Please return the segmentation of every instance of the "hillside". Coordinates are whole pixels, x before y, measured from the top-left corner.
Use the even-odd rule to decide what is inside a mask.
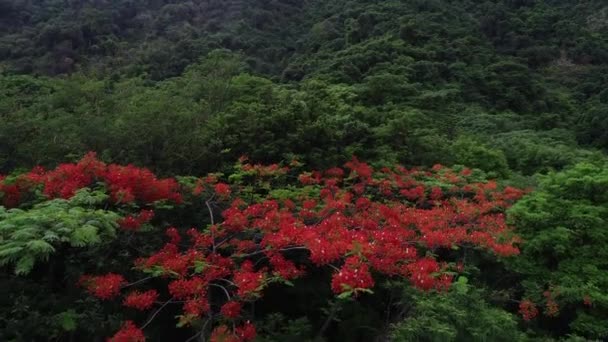
[[[442,205],[454,205],[470,223],[454,212],[442,227],[469,229],[480,223],[497,245],[509,241],[518,252],[506,257],[479,236],[439,238],[443,243],[420,242],[416,250],[441,264],[454,284],[445,294],[440,287],[420,292],[409,269],[405,281],[378,266],[356,246],[338,256],[328,270],[303,254],[275,251],[313,272],[289,291],[270,281],[258,313],[250,297],[239,302],[258,328],[259,341],[480,340],[504,334],[506,340],[602,340],[608,338],[608,265],[606,259],[608,116],[608,4],[602,0],[330,0],[0,0],[0,293],[5,293],[0,312],[0,341],[81,340],[87,335],[105,338],[131,313],[82,295],[76,275],[119,271],[126,276],[135,276],[129,262],[163,249],[161,230],[175,225],[183,236],[190,227],[199,227],[215,245],[214,224],[230,232],[230,213],[276,202],[301,225],[322,226],[335,210],[365,226],[388,230],[387,208],[365,222],[357,212],[366,197],[380,208],[404,205],[399,215],[426,215]],[[354,288],[347,304],[331,297],[332,289],[319,284],[356,254],[382,285],[380,289]],[[196,331],[202,339],[227,322],[209,293],[208,320],[189,318],[186,330],[160,328],[171,320],[165,316],[145,334],[151,341]],[[48,248],[14,227],[77,227],[83,217],[101,224],[92,236],[50,238]],[[221,258],[234,258],[233,266],[245,264],[237,252],[247,243],[258,244],[269,231],[252,226],[235,235],[243,240],[222,252]],[[138,200],[133,181],[175,191],[185,203],[166,196],[147,201]],[[140,209],[157,213],[140,235],[121,230],[119,220],[138,220]],[[319,290],[314,309],[299,301],[292,309],[281,305],[283,295],[312,295],[308,286]],[[505,237],[489,228],[487,219],[509,227]],[[31,270],[13,277],[16,260],[24,260]],[[240,316],[225,333],[235,337],[251,327],[236,328]],[[17,259],[27,248],[46,256]],[[364,197],[359,191],[355,179],[372,188]],[[460,275],[451,269],[460,259],[467,265]],[[151,316],[140,313],[129,318],[141,323]],[[106,247],[115,253],[95,263]],[[49,208],[72,214],[54,217]],[[471,322],[479,310],[484,324]],[[49,300],[40,300],[36,293],[51,293]],[[248,272],[267,272],[274,264]],[[231,278],[247,271],[233,268]],[[126,165],[120,177],[111,171]],[[111,183],[121,184],[118,196]]]

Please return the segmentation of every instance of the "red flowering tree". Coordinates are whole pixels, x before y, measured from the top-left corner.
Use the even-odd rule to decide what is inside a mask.
[[[42,188],[43,196],[69,198],[80,188],[92,186],[100,182],[108,193],[111,204],[123,209],[123,217],[117,221],[126,234],[135,234],[141,225],[151,223],[155,213],[145,207],[162,201],[205,210],[209,225],[195,228],[179,225],[165,229],[166,243],[154,253],[140,256],[132,263],[137,272],[122,276],[118,274],[84,275],[78,283],[91,294],[101,300],[119,299],[125,307],[150,313],[149,318],[138,326],[130,320],[113,336],[112,341],[140,341],[144,339],[143,329],[150,325],[158,314],[170,306],[182,307],[177,322],[178,326],[193,326],[202,334],[210,336],[212,341],[252,341],[256,335],[251,305],[262,298],[269,286],[298,286],[297,279],[317,276],[320,270],[331,273],[331,280],[325,284],[339,298],[358,298],[373,294],[376,285],[388,279],[403,279],[422,291],[446,291],[463,266],[459,249],[478,249],[500,256],[518,255],[517,238],[505,223],[504,210],[524,194],[515,188],[499,188],[496,183],[483,181],[468,169],[457,171],[437,165],[431,170],[409,170],[399,166],[377,170],[355,159],[340,168],[309,172],[296,172],[299,166],[295,161],[290,167],[253,165],[242,159],[227,179],[215,174],[200,178],[183,178],[179,183],[172,179],[159,180],[149,171],[129,166],[104,165],[89,154],[80,163],[63,165],[52,171],[36,170],[20,177],[11,184],[0,183],[5,205],[15,206],[35,188]]]

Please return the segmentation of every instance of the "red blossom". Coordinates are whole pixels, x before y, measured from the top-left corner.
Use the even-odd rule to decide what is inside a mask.
[[[44,176],[40,175],[39,179],[43,181],[44,187],[43,194],[50,198],[69,198],[73,196],[76,191],[91,184],[96,179],[103,177],[106,171],[106,165],[96,159],[96,154],[91,152],[84,157],[77,164],[61,164],[55,169],[46,173]]]
[[[233,319],[239,317],[242,308],[241,303],[234,301],[229,301],[222,306],[220,312],[222,315],[228,318],[232,318]]]
[[[197,277],[189,279],[181,279],[173,281],[169,283],[168,287],[170,294],[178,300],[185,299],[199,295],[205,294],[206,290],[206,285],[204,279]]]
[[[525,321],[529,321],[535,318],[538,314],[538,310],[533,302],[527,299],[522,301],[521,301],[519,305],[519,312],[522,316]]]
[[[45,196],[49,198],[60,198],[69,199],[79,190],[93,185],[97,182],[104,182],[113,200],[119,204],[137,201],[146,204],[152,203],[161,200],[168,200],[181,204],[182,198],[178,184],[174,179],[158,179],[151,171],[131,165],[121,166],[113,164],[107,165],[97,159],[95,153],[90,152],[77,163],[61,164],[54,169],[46,171],[40,167],[36,167],[30,172],[19,177],[19,184],[13,187],[9,184],[0,184],[0,192],[4,193],[2,202],[9,207],[17,206],[26,193],[32,191],[36,186],[40,185]]]
[[[124,306],[132,308],[143,311],[148,309],[153,306],[158,297],[158,294],[156,290],[150,290],[142,293],[138,291],[131,292],[125,299],[123,302]]]
[[[248,321],[243,324],[243,325],[236,328],[235,331],[236,335],[240,338],[240,340],[244,342],[253,341],[257,335],[256,330],[254,325]]]
[[[8,208],[12,208],[17,207],[20,203],[23,196],[21,189],[17,185],[11,184],[2,184],[0,187],[0,192],[3,196],[2,204]]]
[[[184,313],[198,317],[202,316],[204,314],[210,310],[210,306],[208,301],[206,297],[200,297],[192,299],[186,301],[183,306]]]
[[[146,339],[144,335],[142,330],[135,326],[135,324],[131,321],[126,321],[123,325],[121,329],[112,337],[108,339],[108,342],[145,342]]]
[[[182,192],[200,194],[211,186],[219,198],[235,197],[234,201],[227,201],[220,217],[215,217],[214,224],[203,229],[190,228],[185,240],[180,233],[185,227],[166,229],[168,241],[158,252],[136,261],[137,269],[153,272],[168,280],[168,292],[175,300],[183,302],[184,314],[196,317],[217,313],[217,309],[209,304],[208,287],[221,284],[232,300],[224,304],[218,312],[226,318],[235,319],[235,324],[241,317],[241,300],[252,301],[263,295],[263,287],[279,278],[287,280],[305,276],[310,271],[333,264],[343,266],[331,276],[331,290],[337,294],[352,291],[354,296],[374,287],[375,281],[372,275],[407,278],[416,289],[444,291],[450,288],[454,277],[447,270],[463,270],[462,262],[449,263],[425,255],[464,244],[476,246],[500,256],[510,256],[518,253],[517,244],[519,240],[511,231],[502,212],[523,194],[520,190],[509,188],[500,191],[497,183],[470,183],[464,172],[459,175],[447,167],[436,167],[432,170],[388,168],[377,171],[354,158],[345,167],[300,174],[299,178],[305,189],[300,196],[285,198],[239,196],[241,189],[236,186],[218,182],[215,174],[203,179],[188,189],[181,189],[174,179],[158,179],[150,171],[130,166],[95,164],[92,159],[80,166],[63,167],[58,175],[83,170],[83,175],[74,183],[60,177],[52,178],[57,185],[49,188],[68,194],[88,181],[103,181],[116,204],[134,201],[141,205],[159,200],[181,201]],[[83,283],[86,289],[99,298],[107,299],[117,295],[125,281],[119,275],[86,278]],[[4,201],[12,195],[17,203],[28,194],[29,189],[47,181],[47,170],[33,171],[20,185],[0,183]],[[228,327],[220,326],[213,330],[212,341],[250,341],[256,334],[252,324]],[[157,292],[131,293],[124,300],[125,306],[143,310],[151,307],[157,298]],[[288,170],[275,164],[267,166],[247,163],[241,166],[254,177],[283,176]],[[143,211],[127,216],[120,221],[121,228],[134,231],[153,218],[153,211]],[[519,307],[525,319],[532,319],[538,311],[532,302],[523,301]],[[547,300],[547,313],[557,313],[557,305]],[[350,170],[347,179],[344,169]]]
[[[225,325],[220,325],[215,328],[212,332],[210,338],[211,342],[246,342],[253,341],[257,335],[256,330],[254,325],[248,321],[242,325],[236,327],[233,331]]]
[[[150,210],[143,210],[137,215],[133,215],[127,216],[117,221],[119,225],[123,230],[137,231],[144,224],[149,222],[154,216],[154,211]]]
[[[436,186],[431,189],[430,199],[435,201],[440,200],[443,196],[443,194],[442,189]]]
[[[368,266],[356,257],[349,257],[346,261],[341,270],[333,275],[331,285],[333,291],[338,294],[348,291],[354,291],[356,294],[358,290],[365,289],[371,289],[374,285],[374,281],[369,271]]]
[[[356,157],[352,157],[354,158],[349,162],[345,164],[345,167],[349,168],[354,174],[360,178],[365,181],[367,181],[371,180],[371,177],[373,173],[373,170],[368,164],[360,162]]]
[[[170,243],[176,245],[180,243],[181,239],[181,237],[179,231],[174,227],[169,227],[165,232],[165,233],[170,239]]]
[[[223,325],[218,325],[212,332],[210,337],[210,341],[213,342],[241,342],[241,338],[240,340],[227,326]]]
[[[226,198],[230,196],[231,192],[230,186],[228,184],[222,183],[217,183],[214,187],[215,193],[222,198]]]
[[[279,254],[275,254],[268,259],[273,268],[275,273],[284,279],[288,280],[296,278],[300,276],[304,273],[301,269],[298,269],[296,265]]]
[[[198,196],[205,190],[203,182],[201,179],[197,180],[196,184],[193,190],[192,189],[192,193],[194,196]]]
[[[96,297],[101,299],[106,300],[116,297],[120,292],[122,286],[126,284],[126,281],[122,275],[110,273],[105,275],[99,276],[85,276],[81,277],[79,283],[91,294]]]
[[[303,184],[306,185],[319,184],[320,180],[320,179],[316,177],[315,178],[313,174],[309,172],[305,172],[298,176],[298,180]]]
[[[420,289],[424,290],[428,290],[436,287],[437,283],[434,274],[440,271],[440,267],[436,260],[427,257],[416,261],[408,265],[408,268],[410,272],[410,280],[414,286]],[[441,286],[445,286],[443,283]]]
[[[340,168],[336,167],[335,168],[327,169],[329,170],[325,171],[325,175],[329,177],[342,178],[344,175],[344,170]]]
[[[167,200],[172,201],[178,204],[182,202],[182,196],[179,191],[179,187],[177,183],[174,179],[158,179],[150,170],[143,168],[138,168],[132,165],[125,166],[109,165],[106,173],[104,179],[108,186],[113,200],[118,203],[127,203],[133,201],[137,201],[147,204],[162,200]]]
[[[246,261],[241,266],[241,270],[235,272],[233,279],[233,281],[238,288],[237,294],[243,298],[248,298],[257,295],[260,287],[262,286],[265,279],[265,274],[262,272],[254,272],[252,263],[250,261]]]
[[[400,194],[405,197],[409,200],[411,201],[415,201],[423,199],[425,194],[425,190],[423,186],[419,185],[411,189],[404,189],[400,191]]]
[[[461,175],[466,176],[470,176],[472,174],[472,170],[468,168],[464,168],[460,173]]]

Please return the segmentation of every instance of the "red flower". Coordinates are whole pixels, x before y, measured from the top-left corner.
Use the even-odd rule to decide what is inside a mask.
[[[237,318],[240,314],[242,307],[240,303],[235,301],[229,301],[222,306],[220,312],[222,315],[228,318]]]
[[[451,268],[463,271],[463,265],[456,260],[449,264],[424,256],[427,252],[468,243],[502,256],[518,254],[517,244],[520,240],[512,235],[504,215],[496,212],[511,205],[522,193],[516,189],[497,190],[497,183],[473,183],[446,167],[424,170],[399,168],[376,170],[354,158],[347,165],[349,178],[343,182],[344,170],[339,168],[302,174],[299,181],[316,186],[297,186],[308,191],[293,191],[294,196],[276,198],[272,195],[241,196],[240,189],[217,181],[217,177],[202,178],[196,193],[212,188],[216,195],[226,199],[223,213],[206,229],[189,229],[183,242],[179,229],[171,227],[165,231],[170,241],[156,253],[136,261],[136,266],[141,270],[155,274],[169,282],[167,289],[171,296],[184,304],[182,317],[186,322],[209,313],[211,309],[207,292],[210,284],[222,284],[232,300],[224,304],[219,311],[224,318],[237,319],[241,316],[243,300],[256,300],[268,281],[301,277],[306,272],[301,265],[311,265],[312,271],[329,263],[344,264],[331,278],[331,290],[337,294],[349,291],[356,295],[375,286],[372,271],[385,277],[406,277],[417,289],[445,291],[451,287],[453,277],[446,271]],[[0,180],[1,200],[18,203],[30,195],[38,184],[43,184],[53,196],[70,196],[82,186],[105,183],[113,201],[133,201],[140,205],[160,200],[181,201],[182,190],[174,179],[158,179],[148,170],[135,167],[99,164],[90,158],[86,163],[67,164],[50,173],[42,170],[33,171],[17,183],[8,185]],[[85,277],[82,282],[86,290],[102,300],[117,296],[126,282],[120,275],[110,274],[105,276]],[[249,323],[238,326],[236,320],[231,327],[219,326],[212,333],[212,341],[250,341],[256,337],[255,327]],[[144,311],[153,306],[159,296],[155,289],[143,293],[135,291],[126,296],[123,305]],[[289,170],[276,164],[270,166],[246,164],[242,168],[257,178],[282,175]],[[135,230],[153,218],[153,211],[143,210],[119,220],[123,229]],[[522,301],[519,308],[525,320],[530,320],[538,314],[538,310],[531,301]],[[549,315],[557,314],[559,307],[549,295],[546,310]],[[136,335],[135,326],[128,323],[117,335]],[[451,183],[445,193],[438,186],[428,185]],[[590,299],[585,298],[586,305],[591,305]]]
[[[434,259],[428,258],[423,258],[412,263],[407,267],[410,271],[410,280],[414,286],[420,289],[425,290],[429,290],[437,286],[435,276],[434,278],[433,274],[439,272],[439,265]],[[443,284],[440,286],[444,286]]]
[[[126,321],[120,330],[112,337],[108,339],[108,342],[145,342],[145,337],[142,330],[135,326],[132,321]]]
[[[350,257],[346,261],[345,265],[338,272],[333,275],[331,285],[333,292],[339,294],[348,291],[355,291],[355,293],[360,289],[368,289],[374,287],[374,281],[369,271],[368,266],[358,259],[354,257]]]
[[[264,273],[260,272],[253,272],[253,266],[250,261],[246,261],[241,266],[241,270],[235,272],[233,281],[238,288],[237,294],[241,297],[245,298],[257,295],[257,292],[262,285],[265,279]]]
[[[320,179],[314,176],[315,175],[309,172],[305,172],[307,173],[303,173],[298,176],[298,180],[304,185],[309,185],[318,184],[320,181]]]
[[[125,230],[130,230],[134,231],[138,230],[144,224],[149,222],[154,216],[154,211],[150,210],[142,210],[138,215],[134,216],[128,216],[118,220],[118,223],[121,228]]]
[[[165,233],[170,239],[170,243],[176,245],[180,244],[181,238],[179,231],[174,227],[169,227],[165,232]]]
[[[276,254],[269,258],[270,264],[274,267],[274,272],[283,278],[287,280],[296,278],[302,275],[303,271],[297,268],[294,263],[286,259],[280,254]]]
[[[230,186],[228,184],[222,183],[217,183],[214,188],[216,194],[222,198],[226,198],[230,196],[231,192]]]
[[[213,342],[240,342],[240,340],[228,327],[224,325],[220,325],[213,330],[210,337],[210,341]]]
[[[336,167],[334,168],[332,168],[325,171],[325,174],[330,177],[341,178],[344,176],[344,170],[340,168]]]
[[[419,185],[411,189],[402,189],[399,193],[408,199],[408,200],[412,201],[416,201],[424,198],[424,187]]]
[[[113,201],[124,203],[130,201],[136,200],[147,204],[162,200],[169,200],[179,204],[182,200],[182,196],[179,192],[179,186],[175,179],[157,179],[155,175],[149,170],[144,168],[138,168],[132,165],[125,166],[113,165],[109,165],[107,172],[103,177],[110,190]]]
[[[39,178],[44,181],[44,195],[50,198],[56,198],[58,197],[67,199],[73,196],[76,191],[91,184],[93,180],[104,176],[106,169],[106,165],[96,159],[95,153],[91,152],[84,157],[76,164],[61,164],[55,170],[47,172],[47,174]]]
[[[186,281],[182,279],[171,282],[168,287],[170,294],[179,300],[182,299],[186,299],[193,296],[204,294],[206,291],[205,283],[202,278],[195,277]]]
[[[210,310],[210,306],[208,301],[206,297],[199,297],[194,299],[189,300],[184,303],[183,309],[186,314],[195,316],[199,317]]]
[[[237,336],[241,339],[241,341],[247,342],[248,341],[253,341],[255,338],[257,333],[254,325],[248,321],[243,325],[241,326],[236,328],[235,332]]]
[[[123,302],[124,306],[133,308],[141,311],[146,310],[153,306],[158,297],[158,294],[156,290],[151,290],[141,293],[137,291],[132,292],[127,296]]]
[[[82,276],[79,283],[83,285],[89,293],[98,298],[105,300],[111,299],[119,294],[122,286],[126,284],[126,281],[122,275],[120,275],[111,273],[106,275],[100,276]]]
[[[526,299],[526,300],[521,301],[519,305],[519,312],[522,316],[525,321],[528,321],[534,318],[538,315],[538,310],[535,305],[532,301]]]
[[[440,187],[433,187],[431,190],[430,199],[435,201],[439,200],[443,197],[443,193]]]
[[[356,157],[353,157],[351,161],[345,164],[345,167],[351,169],[351,171],[364,181],[368,181],[371,180],[371,177],[373,173],[373,170],[368,164],[360,162]]]

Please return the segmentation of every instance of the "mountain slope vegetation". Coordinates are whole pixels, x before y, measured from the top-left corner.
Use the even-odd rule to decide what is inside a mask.
[[[606,236],[606,177],[608,142],[608,4],[602,0],[324,0],[0,0],[0,261],[0,340],[15,341],[104,339],[120,329],[115,340],[182,338],[251,340],[256,328],[258,341],[440,341],[485,341],[501,335],[506,340],[608,340],[605,247]],[[275,250],[261,242],[268,232],[249,220],[232,235],[221,235],[234,228],[234,220],[257,217],[260,206],[273,215],[289,212],[301,225],[322,226],[338,212],[358,222],[369,199],[382,210],[362,226],[385,230],[393,207],[403,205],[405,217],[455,205],[463,213],[447,219],[437,243],[421,242],[416,249],[440,265],[432,277],[450,278],[451,286],[420,289],[408,268],[401,279],[375,265],[362,246],[354,246],[327,265],[309,259],[315,249],[299,240],[286,247],[308,251]],[[213,242],[209,264],[191,264],[183,275],[159,267],[144,270],[154,282],[128,299],[160,308],[158,317],[99,299],[95,281],[108,285],[114,295],[127,288],[123,276],[137,283],[143,269],[132,269],[133,260],[162,252],[164,230],[179,250],[172,227],[185,237],[193,226]],[[192,317],[172,307],[165,277],[196,278],[201,269],[224,259],[233,260],[223,280],[230,305],[223,309],[221,284],[210,282],[207,311],[199,301]],[[509,240],[517,250],[508,256],[488,251],[487,240],[455,238],[443,229],[475,226],[478,222],[499,244]],[[369,267],[372,286],[343,290],[333,284],[335,268],[349,273],[353,267]],[[242,276],[264,276],[263,291],[252,291],[259,305],[226,284]],[[495,236],[482,214],[513,229],[513,236]],[[140,184],[170,197],[137,198]],[[217,236],[232,237],[225,251],[216,251]],[[313,297],[285,307],[285,296]],[[239,258],[253,252],[254,268]],[[416,233],[428,228],[412,218]],[[176,314],[183,329],[174,328]],[[82,282],[81,275],[99,274]]]

